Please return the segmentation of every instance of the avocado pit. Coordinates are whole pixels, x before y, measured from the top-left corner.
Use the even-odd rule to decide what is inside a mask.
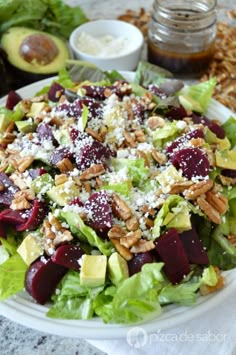
[[[41,65],[45,65],[51,63],[55,58],[58,54],[59,52],[58,48],[51,38],[43,34],[41,34],[35,33],[37,34],[32,34],[26,37],[23,41],[19,49],[20,54],[22,58],[26,61],[30,63],[34,61],[35,61]]]

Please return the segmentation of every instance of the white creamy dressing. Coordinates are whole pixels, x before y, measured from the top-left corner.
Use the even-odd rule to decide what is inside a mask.
[[[110,57],[127,54],[130,50],[130,44],[128,38],[123,36],[119,37],[115,37],[110,35],[105,35],[101,37],[95,37],[83,31],[79,36],[77,40],[77,48],[81,51],[87,54],[92,55],[99,57]]]

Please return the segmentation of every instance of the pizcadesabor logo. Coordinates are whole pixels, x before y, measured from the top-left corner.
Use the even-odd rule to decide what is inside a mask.
[[[130,329],[127,334],[127,342],[130,346],[134,348],[139,349],[145,346],[148,342],[148,337],[147,333],[143,328],[139,327],[134,327]]]

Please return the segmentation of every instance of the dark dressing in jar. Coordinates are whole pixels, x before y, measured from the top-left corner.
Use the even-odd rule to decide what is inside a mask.
[[[210,0],[190,1],[188,0],[157,0],[154,2],[152,18],[149,25],[148,40],[148,60],[153,63],[165,68],[179,75],[200,75],[207,67],[211,59],[214,52],[214,42],[216,34],[216,0]]]

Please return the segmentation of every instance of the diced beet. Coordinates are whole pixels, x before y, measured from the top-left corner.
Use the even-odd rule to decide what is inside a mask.
[[[172,155],[171,160],[172,164],[178,169],[181,169],[183,173],[184,177],[185,177],[190,180],[192,178],[204,179],[209,173],[210,169],[210,165],[208,160],[204,153],[198,148],[183,148],[176,152]]]
[[[14,195],[18,190],[19,192],[19,188],[15,185],[13,183],[5,173],[1,172],[0,175],[0,180],[1,184],[5,187],[4,190],[0,191],[0,204],[2,204],[6,206],[9,206],[11,203],[14,197]]]
[[[93,140],[89,145],[89,143],[85,145],[81,148],[80,154],[76,155],[75,158],[76,163],[77,167],[81,170],[84,170],[88,168],[93,164],[98,164],[103,163],[109,158],[113,155],[110,149],[101,143],[97,141]]]
[[[36,130],[39,140],[49,140],[53,142],[54,143],[56,143],[52,130],[52,127],[47,123],[41,122],[43,123],[40,123]]]
[[[57,264],[61,265],[69,269],[75,270],[76,271],[80,271],[81,266],[80,265],[79,261],[81,257],[84,253],[80,246],[78,245],[72,245],[66,244],[68,245],[63,245],[59,246],[55,252],[52,257],[52,261]]]
[[[75,146],[77,142],[90,137],[89,136],[87,133],[77,130],[79,129],[73,128],[70,131],[70,137],[72,141],[74,144]]]
[[[152,253],[148,251],[148,252],[136,254],[130,261],[128,261],[129,276],[131,276],[136,273],[140,272],[143,265],[147,263],[152,263],[154,258],[153,257]]]
[[[80,207],[83,207],[84,205],[84,203],[78,198],[80,197],[76,197],[71,201],[70,201],[69,205],[76,205]]]
[[[48,92],[48,96],[49,100],[51,100],[53,102],[58,102],[60,98],[60,96],[64,93],[65,89],[59,84],[60,83],[54,82],[51,86]]]
[[[190,263],[202,265],[209,264],[209,259],[207,254],[204,249],[196,231],[195,228],[193,228],[180,234],[179,235],[185,251],[187,255],[189,262]]]
[[[9,208],[5,210],[4,209],[1,213],[0,211],[0,221],[7,223],[16,225],[21,224],[26,222],[27,218],[27,211],[25,216],[24,217],[24,212],[22,211],[13,210]]]
[[[201,116],[195,113],[192,114],[192,119],[195,124],[204,124],[202,125],[209,127],[207,126],[211,123],[210,119],[209,119],[205,116]]]
[[[6,101],[5,107],[10,110],[14,110],[13,109],[17,103],[21,101],[22,99],[20,95],[16,92],[13,90],[11,90],[8,95]]]
[[[82,89],[85,90],[85,95],[97,100],[104,100],[105,98],[105,97],[104,93],[107,86],[89,85],[84,85],[83,84]]]
[[[223,169],[222,171],[221,169],[221,174],[228,177],[232,178],[236,178],[236,170],[228,169]]]
[[[55,166],[56,166],[58,162],[59,162],[65,158],[73,159],[73,152],[72,154],[68,147],[57,147],[53,152],[50,158],[50,163]]]
[[[29,176],[33,179],[37,178],[37,177],[42,175],[48,172],[43,168],[36,168],[34,169],[30,169],[28,170]]]
[[[45,204],[45,203],[37,199],[34,199],[32,208],[30,211],[29,216],[26,222],[22,224],[16,226],[16,230],[18,231],[33,230],[37,228],[43,221],[48,211],[48,207]]]
[[[224,139],[225,137],[225,132],[223,128],[223,127],[216,123],[211,122],[208,126],[209,129],[220,139]]]
[[[188,260],[188,258],[176,229],[171,229],[155,241],[155,245],[156,243],[155,249],[158,254],[160,258],[165,264],[163,268],[167,276],[173,284],[178,283],[187,275],[189,274],[190,270],[190,266]]]
[[[172,154],[174,150],[178,149],[182,146],[183,146],[187,143],[193,138],[204,138],[204,134],[203,130],[199,129],[196,129],[181,136],[172,142],[168,145],[167,144],[166,151],[168,155]]]
[[[155,84],[152,84],[148,85],[148,89],[147,87],[148,91],[149,91],[155,95],[161,98],[166,98],[167,96],[167,94],[157,86]]]
[[[45,260],[47,259],[40,259],[31,264],[26,273],[25,282],[25,288],[28,293],[40,304],[44,304],[49,301],[51,296],[55,290],[58,284],[67,271],[67,268],[61,265],[55,264],[51,259]]]
[[[88,214],[89,219],[88,224],[94,229],[102,234],[108,232],[112,225],[112,214],[111,207],[109,201],[108,195],[107,195],[106,191],[101,190],[92,194],[87,201],[86,201],[84,206]]]
[[[187,112],[183,106],[182,105],[175,107],[171,107],[171,108],[165,115],[168,119],[173,120],[180,120],[188,116]]]

